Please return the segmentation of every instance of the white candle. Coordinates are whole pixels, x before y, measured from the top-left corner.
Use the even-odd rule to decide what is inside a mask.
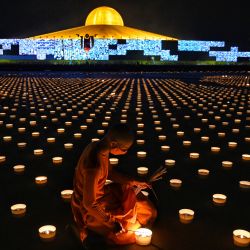
[[[145,140],[139,139],[136,141],[138,145],[143,145],[145,142]]]
[[[173,188],[177,189],[181,187],[182,183],[183,182],[179,179],[171,179],[170,182],[170,186]]]
[[[179,218],[182,223],[187,224],[191,222],[192,222],[192,221],[194,217],[194,211],[190,209],[182,209],[180,210],[179,211]]]
[[[152,235],[152,231],[150,229],[144,228],[140,228],[135,231],[136,244],[137,243],[139,245],[149,245],[151,242]]]
[[[166,135],[159,135],[158,138],[160,141],[165,141],[166,139]]]
[[[21,217],[25,215],[26,211],[26,205],[24,204],[16,204],[11,206],[11,211],[14,216]]]
[[[86,130],[87,129],[87,125],[81,125],[80,128],[82,130]]]
[[[12,140],[12,136],[4,136],[3,139],[3,141],[8,142],[10,142]]]
[[[54,157],[52,158],[53,164],[61,164],[63,160],[63,158],[61,157],[55,156],[57,157]]]
[[[117,165],[119,161],[119,159],[117,158],[109,158],[109,161],[111,165]]]
[[[213,194],[213,200],[214,204],[219,205],[224,205],[226,203],[227,197],[226,195],[222,194]]]
[[[195,152],[191,153],[190,154],[190,159],[198,159],[199,157],[199,153],[193,153]]]
[[[19,148],[23,148],[26,147],[27,143],[25,142],[19,142],[21,143],[17,143],[17,145]]]
[[[62,191],[61,192],[61,196],[64,201],[70,201],[73,193],[73,190],[64,190]]]
[[[250,160],[250,154],[242,154],[242,159],[248,161]]]
[[[97,132],[99,135],[103,135],[105,132],[105,130],[97,130]]]
[[[191,141],[190,141],[186,140],[188,141],[183,141],[183,145],[186,146],[190,146],[191,145]]]
[[[92,142],[96,142],[100,140],[99,138],[92,138],[91,140]]]
[[[207,177],[209,175],[210,171],[207,169],[198,169],[198,173],[200,177]]]
[[[245,189],[250,189],[250,181],[242,180],[238,182],[240,183],[239,184],[240,188]]]
[[[229,149],[230,148],[236,148],[237,146],[237,142],[228,142]]]
[[[161,148],[161,150],[165,152],[169,151],[170,147],[171,146],[166,145],[162,145]]]
[[[229,161],[222,161],[222,166],[225,168],[231,168],[233,166],[233,162]]]
[[[32,152],[34,152],[34,155],[43,155],[43,149],[36,149]]]
[[[40,227],[38,231],[39,231],[39,235],[42,240],[51,240],[55,237],[56,233],[56,227],[52,225],[46,225],[41,227]]]
[[[233,236],[234,244],[241,247],[245,247],[249,246],[250,242],[250,232],[245,230],[239,229],[233,231]]]
[[[46,184],[47,182],[47,177],[45,176],[37,176],[35,179],[36,184],[43,185],[41,184]]]
[[[207,136],[202,136],[201,139],[203,142],[208,142],[209,141],[209,137]]]
[[[183,137],[184,136],[184,132],[182,131],[177,131],[177,136],[179,137]]]
[[[54,143],[55,142],[55,138],[51,137],[49,138],[47,138],[47,142],[50,143]]]
[[[220,147],[211,147],[211,151],[214,153],[216,153],[220,152]]]
[[[73,144],[71,143],[65,143],[64,146],[65,149],[72,149],[73,148]]]
[[[25,168],[25,165],[16,165],[13,167],[14,171],[14,172],[19,173],[24,172]]]
[[[138,175],[139,175],[143,176],[148,174],[148,168],[146,167],[138,167],[137,170]]]
[[[145,158],[147,153],[144,151],[138,151],[137,153],[137,157],[140,158]]]
[[[175,164],[175,160],[171,159],[166,159],[165,161],[165,165],[170,166],[174,166]]]
[[[80,133],[74,133],[74,138],[78,139],[82,137],[82,134]]]

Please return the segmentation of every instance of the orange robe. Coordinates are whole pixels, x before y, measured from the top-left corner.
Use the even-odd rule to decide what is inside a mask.
[[[109,175],[109,154],[107,153],[98,152],[97,148],[98,142],[94,142],[89,144],[83,152],[78,162],[75,172],[73,187],[74,185],[74,192],[72,196],[71,205],[74,218],[80,232],[81,241],[87,237],[87,228],[105,237],[108,243],[115,244],[125,244],[134,243],[135,239],[133,231],[148,223],[152,223],[156,217],[156,210],[151,202],[142,194],[136,195],[136,188],[129,185],[129,178],[125,177],[120,174],[113,175],[115,181],[120,182],[104,185]],[[113,230],[115,220],[121,223],[126,232],[118,234],[114,234]],[[89,160],[94,154],[96,161],[91,163]],[[110,173],[115,172],[111,170]]]

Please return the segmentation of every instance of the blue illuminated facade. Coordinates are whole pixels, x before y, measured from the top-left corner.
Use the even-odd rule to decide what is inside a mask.
[[[80,39],[0,39],[0,59],[31,60],[94,60],[98,61],[119,60],[144,60],[167,61],[171,61],[175,62],[180,61],[206,61],[229,62],[250,62],[250,47],[246,50],[242,50],[238,47],[234,45],[231,45],[223,41],[206,41],[184,40],[175,41],[147,40],[135,40],[95,39],[94,44],[89,51],[85,51],[84,47]]]

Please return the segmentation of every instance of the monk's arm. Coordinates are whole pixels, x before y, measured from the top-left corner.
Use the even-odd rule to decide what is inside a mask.
[[[85,171],[83,183],[83,206],[90,212],[101,222],[107,226],[111,228],[113,227],[113,223],[114,223],[109,213],[106,213],[102,207],[100,205],[96,199],[97,187],[98,189],[99,170],[97,169],[87,169]]]

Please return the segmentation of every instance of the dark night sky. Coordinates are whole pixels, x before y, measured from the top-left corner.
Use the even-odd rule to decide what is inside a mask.
[[[176,37],[182,39],[221,40],[230,40],[246,42],[250,42],[250,17],[248,5],[249,0],[240,0],[236,1],[222,0],[137,0],[23,0],[14,0],[8,1],[1,1],[0,7],[1,11],[0,20],[0,38],[22,37],[26,37],[55,31],[78,26],[84,24],[87,14],[96,7],[107,5],[114,8],[122,15],[125,25],[157,33]]]

